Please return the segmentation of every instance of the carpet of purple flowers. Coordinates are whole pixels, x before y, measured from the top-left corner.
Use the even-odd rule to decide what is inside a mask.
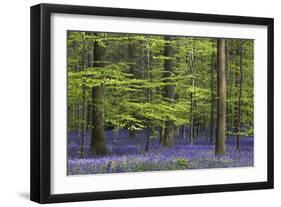
[[[139,132],[135,138],[129,138],[126,130],[121,130],[117,133],[110,130],[106,130],[106,141],[107,155],[100,157],[90,157],[90,135],[88,132],[85,137],[85,158],[81,159],[80,153],[81,147],[81,138],[78,132],[72,132],[68,134],[68,162],[67,171],[68,175],[91,174],[109,173],[132,172],[154,171],[165,170],[176,170],[193,169],[239,167],[253,166],[253,137],[241,137],[239,150],[236,149],[235,138],[231,136],[226,146],[226,154],[223,156],[218,158],[214,156],[215,146],[206,138],[195,137],[193,146],[188,144],[188,139],[184,140],[178,136],[174,141],[174,147],[166,148],[159,144],[159,140],[156,138],[152,138],[151,141],[149,151],[145,151],[145,131]]]

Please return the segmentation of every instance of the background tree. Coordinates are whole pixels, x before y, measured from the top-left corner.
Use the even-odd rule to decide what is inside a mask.
[[[236,140],[237,138],[236,145],[238,150],[240,146],[240,137],[241,113],[241,108],[242,90],[243,72],[243,40],[240,40],[240,67],[239,65],[240,70],[239,79],[239,91],[237,111],[237,117],[236,134]]]

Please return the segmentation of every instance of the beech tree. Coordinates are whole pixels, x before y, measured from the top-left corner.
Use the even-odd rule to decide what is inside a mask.
[[[174,49],[172,43],[172,37],[170,36],[165,36],[165,42],[166,40],[164,51],[164,55],[166,58],[164,64],[165,73],[164,74],[164,78],[169,81],[172,79],[168,79],[174,76]],[[165,123],[164,137],[163,144],[165,146],[170,146],[173,144],[175,125],[174,127],[174,122],[171,120],[166,120]],[[165,86],[165,97],[168,101],[169,102],[167,103],[174,104],[175,94],[175,86],[171,83]]]
[[[242,94],[242,90],[243,72],[243,40],[240,40],[240,62],[239,69],[240,67],[239,82],[239,93],[237,107],[237,117],[236,134],[236,145],[239,150],[240,144],[240,137],[241,113],[241,106]]]
[[[225,128],[226,108],[226,88],[225,67],[225,40],[223,39],[218,39],[217,42],[217,64],[218,62],[217,71],[217,124],[216,143],[215,154],[218,155],[223,155],[225,152]]]
[[[104,97],[104,86],[101,82],[101,84],[92,87],[92,127],[91,148],[91,154],[101,155],[105,154],[106,150],[105,148],[104,133],[104,111],[103,107]],[[93,67],[101,68],[104,67],[105,63],[105,58],[104,60],[105,52],[105,46],[103,46],[101,42],[99,42],[96,40],[94,44],[93,59]],[[95,34],[97,38],[103,34]]]

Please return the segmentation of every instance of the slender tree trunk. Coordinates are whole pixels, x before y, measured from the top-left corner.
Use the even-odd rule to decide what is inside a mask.
[[[174,135],[174,121],[170,120],[169,120],[165,122],[163,145],[166,147],[168,147],[173,145]],[[168,77],[172,77],[174,70],[174,60],[172,59],[165,59],[164,65],[165,71],[164,77],[165,75],[166,79]],[[175,95],[175,90],[174,85],[169,84],[171,85],[165,85],[165,96],[168,100],[170,104],[173,104],[174,103]],[[164,56],[172,58],[174,57],[174,50],[172,44],[171,46],[171,42],[166,42],[164,49]],[[165,36],[165,40],[168,41],[172,41],[172,37],[168,36]],[[170,81],[172,80],[168,80],[166,81]]]
[[[131,139],[135,139],[136,135],[135,130],[128,130],[130,140]]]
[[[135,46],[132,39],[129,39],[130,42],[128,44],[128,55],[130,64],[129,65],[129,73],[133,75],[135,77],[136,77],[135,66],[133,63],[135,59]],[[134,139],[136,135],[134,129],[130,129],[128,130],[129,136],[129,138]],[[135,117],[136,115],[134,111],[132,115]]]
[[[83,113],[86,113],[85,125],[86,129],[85,130],[85,134],[88,130],[88,126],[92,125],[91,124],[90,117],[91,119],[91,104],[89,103],[87,103],[85,107],[86,111]],[[93,59],[92,60],[93,56],[92,54],[93,50],[92,44],[91,43],[89,48],[86,49],[88,50],[86,55],[87,57],[86,63],[86,67],[92,67]],[[86,32],[85,34],[86,36],[90,36],[91,34],[90,32]],[[85,96],[87,91],[85,88]]]
[[[194,60],[193,47],[189,55],[189,64],[190,72],[192,76],[191,84],[192,88],[192,90],[190,94],[190,126],[189,137],[190,145],[193,145],[194,135],[194,113],[193,111],[195,107],[194,95],[195,91],[195,86],[194,69]]]
[[[230,124],[230,131],[234,133],[235,135],[236,131],[237,117],[237,114],[238,108],[236,104],[235,105],[233,100],[231,110],[231,119],[229,120]],[[236,93],[239,84],[237,78],[239,78],[239,75],[235,69],[232,73],[232,78],[230,91],[232,98],[236,98],[238,96],[237,91]]]
[[[81,140],[82,138],[81,149],[81,155],[80,153],[81,158],[84,158],[85,156],[84,146],[85,142],[85,137],[87,121],[87,109],[85,99],[85,79],[83,79],[82,90],[82,102],[83,106],[82,111],[82,124],[83,130]]]
[[[85,97],[86,96],[85,91],[85,77],[83,77],[82,82],[82,106],[79,107],[79,108],[81,111],[81,131],[82,129],[81,138],[81,147],[80,154],[81,158],[83,158],[85,157],[84,146],[85,138],[85,134],[86,128],[85,130],[86,125],[85,120],[86,122],[85,116],[86,118],[86,111],[85,113],[86,108]],[[85,57],[86,51],[84,37],[83,39],[83,44],[81,58],[81,67],[80,71],[84,70],[85,68]]]
[[[201,128],[200,123],[199,124],[197,119],[196,126],[196,137],[199,137],[200,136],[200,132]]]
[[[89,54],[88,52],[87,57],[88,55],[87,60],[87,67],[91,67],[92,65],[92,59],[91,61],[92,56],[90,52]]]
[[[215,152],[216,156],[223,155],[225,152],[225,121],[226,117],[225,115],[226,105],[225,101],[226,97],[226,88],[225,67],[225,40],[223,39],[218,39],[217,50],[218,65],[217,74],[218,81],[217,82],[217,98],[218,96],[217,103],[217,124],[216,143]]]
[[[210,87],[211,85],[211,110],[210,131],[210,142],[213,143],[213,137],[214,131],[213,133],[214,127],[214,104],[215,100],[214,89],[214,71],[215,53],[213,50],[212,54],[211,65],[211,82]],[[213,43],[213,47],[215,47],[215,43]]]
[[[146,77],[150,83],[150,55],[149,44],[149,40],[147,40],[146,45],[146,70],[147,68],[146,73],[147,71]],[[145,151],[148,151],[149,149],[150,138],[151,130],[151,126],[149,118],[147,121],[147,128],[148,132],[147,130],[146,144]],[[148,87],[147,92],[147,98],[149,104],[151,101],[151,91]]]
[[[229,121],[228,121],[230,118],[229,101],[228,103],[229,97],[229,84],[230,86],[229,82],[230,78],[229,61],[229,53],[228,40],[225,40],[225,59],[226,75],[226,86],[227,84],[226,94],[227,98],[226,96],[226,141],[228,144],[229,140],[229,133],[228,128],[229,130],[229,124],[228,126]]]
[[[203,129],[203,137],[207,139],[208,141],[206,130],[206,126],[204,126]]]
[[[87,123],[86,127],[86,131],[88,131],[90,127],[88,126],[91,126],[92,122],[92,107],[91,103],[88,103],[87,108],[87,122],[85,123]],[[90,91],[91,93],[91,88]]]
[[[79,107],[79,103],[76,103],[75,106],[75,114],[74,121],[78,122],[76,124],[75,122],[75,127],[77,127],[78,133],[79,138],[80,136],[80,118]],[[77,64],[76,62],[76,67],[75,69],[77,74],[79,71],[78,62]],[[77,87],[75,91],[76,92],[76,96],[78,96],[78,84],[76,85],[76,87]],[[79,80],[78,79],[77,77],[76,80]],[[79,82],[77,81],[77,83],[78,83]]]
[[[239,83],[239,91],[238,104],[237,117],[236,134],[236,146],[238,150],[240,146],[240,137],[241,119],[241,107],[242,101],[241,103],[242,94],[242,90],[243,72],[243,40],[241,40],[240,43],[240,66]]]
[[[193,94],[191,91],[190,96],[190,123],[189,138],[189,144],[192,145],[193,145],[194,129],[194,123],[193,112],[193,108],[194,104],[193,101]]]
[[[174,129],[174,138],[177,138],[180,134],[180,132],[179,127],[175,126]]]
[[[159,144],[162,144],[163,146],[164,134],[165,129],[164,131],[165,127],[165,122],[163,122],[162,126],[160,128],[159,142]]]
[[[186,132],[185,133],[186,128],[185,130],[185,125],[182,125],[181,132],[181,136],[183,140],[185,140]]]
[[[233,77],[233,76],[232,72],[231,67],[228,67],[227,87],[227,101],[228,99],[227,107],[228,113],[227,111],[228,116],[227,121],[227,138],[228,142],[229,142],[231,134],[232,134],[232,118],[233,108],[231,100],[232,96]],[[228,54],[228,63],[231,59],[230,54]],[[229,44],[228,46],[228,52],[229,50]]]
[[[88,131],[90,127],[88,127],[89,126],[93,125],[92,124],[92,118],[93,112],[93,108],[91,103],[89,103],[87,109],[88,110],[87,114],[88,114],[87,119],[87,123],[88,123],[87,129]],[[90,62],[89,67],[94,67],[94,51],[95,43],[92,43],[91,46],[92,54],[91,52],[92,56],[90,59]],[[89,93],[91,93],[91,89],[92,91],[91,87]]]
[[[79,119],[78,117],[79,122],[78,120],[79,132],[79,137],[80,135],[82,140],[83,138],[83,130],[84,132],[83,120],[84,114],[83,116],[84,105],[83,107],[84,103],[85,102],[79,103],[78,104],[78,115]],[[83,38],[81,54],[81,65],[77,66],[77,71],[83,71],[85,68],[85,52],[86,54],[85,45],[85,39]]]
[[[104,87],[105,86],[101,85],[100,86],[96,86],[92,88],[92,107],[93,105],[92,114],[92,127],[91,148],[91,154],[94,155],[102,155],[106,153],[104,135],[104,113],[103,109],[104,95]],[[105,49],[103,46],[99,45],[97,41],[96,41],[94,45],[94,64],[93,62],[94,67],[103,67],[104,65],[104,59]],[[96,36],[100,36],[97,33]]]
[[[148,151],[149,150],[150,138],[151,130],[149,122],[148,124],[147,133],[146,142],[145,151]]]

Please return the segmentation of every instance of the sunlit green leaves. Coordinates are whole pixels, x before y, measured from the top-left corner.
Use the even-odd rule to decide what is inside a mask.
[[[197,127],[210,126],[212,92],[215,98],[214,109],[214,121],[216,116],[216,56],[213,60],[213,54],[216,54],[216,38],[174,37],[170,40],[165,40],[163,36],[159,35],[125,34],[111,33],[79,32],[70,31],[68,35],[67,46],[68,80],[68,90],[69,126],[78,128],[86,122],[81,116],[82,105],[86,104],[88,108],[93,107],[91,90],[95,87],[103,86],[105,95],[101,107],[105,114],[105,126],[117,129],[126,128],[132,130],[140,130],[146,128],[149,121],[152,128],[162,127],[165,121],[172,120],[176,126],[191,125],[190,115],[191,95],[194,102],[193,114]],[[254,102],[254,82],[253,77],[254,69],[254,41],[245,39],[243,51],[243,82],[241,102],[241,128],[238,133],[242,135],[253,135]],[[234,40],[227,39],[229,53],[226,71],[227,81],[227,119],[231,119],[226,123],[231,124],[229,132],[235,135],[235,126],[236,122],[239,87],[239,40]],[[104,61],[94,62],[94,43],[105,48],[105,56]],[[164,91],[167,86],[173,86],[175,91],[175,99],[171,100],[164,97]],[[175,56],[171,58],[164,55],[164,44],[170,44],[175,51]],[[164,70],[164,63],[168,60],[173,60],[174,64],[173,72],[169,74]],[[211,72],[212,65],[215,69],[212,83]],[[92,67],[98,63],[104,67]]]

